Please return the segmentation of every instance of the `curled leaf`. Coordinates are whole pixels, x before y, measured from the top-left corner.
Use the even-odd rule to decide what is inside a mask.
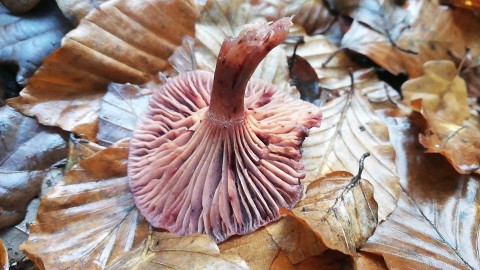
[[[349,255],[354,256],[357,248],[362,246],[373,232],[377,224],[377,203],[373,197],[373,187],[369,182],[347,172],[337,171],[328,174],[310,184],[304,198],[297,205],[293,212],[296,217],[306,221],[309,225],[321,238],[327,247],[337,250]]]
[[[10,100],[9,104],[27,115],[37,117],[40,123],[57,126],[92,140],[96,137],[97,114],[101,99],[105,92],[107,84],[112,81],[124,83],[129,82],[139,84],[143,83],[154,77],[161,70],[170,69],[167,59],[181,43],[184,35],[193,35],[195,21],[197,14],[196,5],[190,1],[171,1],[167,2],[159,0],[145,1],[124,1],[114,0],[104,4],[87,16],[76,29],[70,32],[64,39],[61,47],[44,60],[44,63],[37,73],[31,78],[27,87],[23,89],[19,97]]]
[[[76,25],[78,25],[81,19],[85,17],[89,12],[99,7],[103,2],[107,2],[109,0],[92,0],[94,1],[88,0],[56,0],[57,3],[60,9],[63,13],[70,21]]]

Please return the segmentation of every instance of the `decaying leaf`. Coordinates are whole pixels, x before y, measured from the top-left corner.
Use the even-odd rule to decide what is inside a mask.
[[[99,7],[103,3],[109,1],[107,0],[56,0],[58,6],[65,16],[65,17],[69,19],[73,24],[78,25],[81,19],[85,17],[90,11],[94,10]]]
[[[480,259],[478,251],[480,219],[480,178],[475,175],[462,175],[457,173],[441,155],[425,155],[419,145],[416,137],[420,131],[418,127],[409,123],[406,118],[392,118],[389,126],[395,136],[392,141],[398,154],[399,171],[404,189],[396,209],[388,219],[379,226],[362,250],[375,253],[383,256],[389,268],[403,268],[407,265],[415,269],[480,269]]]
[[[104,145],[110,145],[121,139],[131,137],[134,128],[140,115],[147,107],[150,97],[152,94],[152,87],[159,87],[154,85],[150,87],[141,87],[129,84],[110,84],[106,94],[103,98],[100,111],[99,112],[99,130],[97,136],[97,140]]]
[[[354,91],[349,90],[352,82],[347,77],[325,81],[322,86],[342,93],[339,97],[320,107],[323,114],[322,122],[320,128],[313,128],[303,144],[303,154],[307,176],[304,180],[306,184],[332,171],[346,171],[353,172],[358,169],[358,157],[367,152],[371,153],[371,157],[366,160],[363,178],[368,179],[374,188],[374,198],[379,203],[378,220],[382,221],[394,210],[399,193],[400,187],[395,165],[395,152],[389,141],[389,135],[387,127],[376,115],[368,101],[368,97],[377,100],[387,99],[388,93],[396,93],[390,87],[379,81],[371,70],[359,70],[353,74],[355,82]]]
[[[72,134],[70,135],[68,146],[68,155],[65,167],[65,171],[69,170],[81,160],[85,159],[94,154],[106,148],[90,141],[82,139],[78,139]]]
[[[206,235],[193,235],[180,237],[167,232],[152,232],[149,237],[146,248],[141,246],[108,268],[109,269],[178,269],[186,270],[221,269],[249,269],[246,263],[239,256],[231,254],[221,254],[219,249],[215,242]]]
[[[8,270],[9,268],[9,264],[7,251],[4,245],[2,240],[0,238],[0,269],[3,270]]]
[[[445,156],[452,164],[459,173],[470,173],[480,168],[480,131],[477,126],[465,120],[472,118],[471,121],[478,122],[478,119],[471,115],[471,110],[468,103],[466,85],[464,80],[457,75],[457,70],[453,62],[449,61],[429,61],[424,64],[425,75],[405,82],[402,86],[402,92],[404,96],[404,103],[411,105],[415,110],[420,110],[426,121],[428,126],[425,134],[421,135],[419,139],[423,146],[427,148],[427,152],[434,153],[439,153]]]
[[[6,106],[0,108],[0,228],[5,228],[22,220],[25,214],[27,205],[30,200],[38,195],[43,178],[51,166],[66,156],[66,144],[64,138],[52,129],[40,126],[35,120],[22,115],[10,107]]]
[[[373,186],[366,180],[360,178],[360,174],[354,177],[351,173],[340,171],[330,173],[319,179],[313,182],[309,185],[304,198],[298,203],[292,214],[296,217],[306,221],[309,225],[321,238],[327,247],[337,250],[349,255],[354,256],[357,248],[361,247],[372,234],[377,225],[377,203],[373,198]]]
[[[295,51],[293,55],[288,57],[290,83],[296,87],[300,93],[300,97],[301,99],[312,103],[321,102],[321,89],[319,85],[319,79],[316,72],[306,59],[300,56],[297,56]]]
[[[48,56],[51,52],[59,47],[61,39],[71,28],[67,21],[62,14],[53,1],[43,1],[38,8],[31,12],[20,16],[15,16],[9,13],[0,3],[0,63],[5,64],[14,64],[19,66],[19,70],[17,76],[17,82],[22,85],[26,85],[29,78],[41,64],[44,57]]]
[[[190,1],[172,1],[166,2],[161,0],[143,1],[127,1],[113,0],[102,5],[86,17],[79,26],[65,37],[61,47],[44,60],[44,64],[30,80],[26,88],[21,92],[20,97],[9,100],[9,104],[27,115],[34,116],[43,124],[54,125],[83,136],[91,140],[95,139],[97,118],[101,98],[105,92],[108,82],[113,82],[142,84],[152,78],[160,71],[170,67],[166,59],[170,56],[177,46],[181,44],[184,35],[193,35],[197,10],[195,4]]]
[[[148,225],[136,209],[132,196],[129,192],[126,175],[126,163],[128,142],[122,141],[81,161],[65,174],[64,178],[42,200],[35,223],[30,228],[30,236],[21,248],[38,266],[47,269],[87,269],[95,267],[99,269],[104,269],[110,266],[118,259],[139,248],[146,239],[148,234]]]
[[[465,44],[463,32],[455,23],[451,10],[429,1],[423,0],[418,1],[410,1],[407,10],[412,16],[410,27],[397,27],[399,33],[384,32],[389,28],[385,28],[383,32],[379,32],[355,20],[350,29],[345,35],[342,41],[342,47],[348,48],[352,50],[365,55],[384,68],[393,74],[408,73],[409,77],[419,77],[422,73],[422,64],[429,60],[438,59],[461,59],[465,52]],[[402,25],[395,22],[389,22],[391,24]],[[384,23],[383,26],[388,27],[388,23]],[[398,34],[398,38],[394,37]]]
[[[357,252],[356,256],[354,258],[354,269],[358,269],[379,270],[387,270],[389,269],[385,263],[383,257],[375,254],[364,252]]]
[[[297,264],[292,264],[288,259],[285,253],[279,252],[277,256],[269,269],[272,270],[311,270],[309,269],[326,270],[353,269],[351,262],[347,256],[339,252],[328,250],[324,254],[317,256],[309,258]]]
[[[213,2],[204,12],[199,19],[195,26],[197,48],[196,46],[195,56],[198,69],[207,70],[213,72],[215,69],[216,60],[222,43],[224,39],[230,36],[237,36],[239,32],[245,24],[264,21],[264,19],[253,16],[253,6],[240,0],[231,1],[223,0],[219,0]],[[252,78],[257,78],[271,83],[283,89],[288,89],[288,70],[284,48],[280,46],[270,52],[257,68]]]

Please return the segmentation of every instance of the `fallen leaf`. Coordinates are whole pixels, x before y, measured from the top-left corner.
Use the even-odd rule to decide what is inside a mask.
[[[419,145],[417,139],[420,128],[412,124],[405,118],[394,117],[389,120],[389,127],[394,135],[393,140],[397,155],[403,190],[402,194],[397,207],[390,217],[379,226],[362,250],[382,255],[389,268],[403,268],[407,266],[413,269],[480,269],[480,259],[478,250],[480,219],[480,179],[475,175],[464,175],[458,174],[441,155],[425,155]]]
[[[351,262],[349,258],[345,255],[339,252],[328,250],[323,254],[318,256],[312,257],[300,262],[297,264],[293,264],[289,261],[287,256],[283,252],[279,252],[277,256],[269,269],[272,270],[311,270],[309,269],[327,270],[352,269]]]
[[[211,3],[200,17],[195,26],[196,34],[196,44],[195,57],[198,69],[214,72],[218,53],[221,45],[224,39],[230,36],[237,36],[240,31],[245,24],[264,21],[264,18],[254,17],[252,5],[240,0],[231,1],[223,0],[218,0]],[[288,82],[288,68],[284,49],[280,45],[270,52],[259,65],[251,78],[261,79],[275,85],[282,89],[289,89]]]
[[[98,152],[106,148],[90,141],[82,139],[78,139],[71,133],[69,140],[68,145],[68,155],[65,167],[65,171],[68,171],[81,160],[85,159]]]
[[[0,3],[10,11],[11,13],[16,14],[24,13],[29,11],[35,7],[40,1],[41,0],[24,0],[20,1],[16,0],[1,0]]]
[[[300,0],[302,1],[294,0],[271,0],[267,1],[259,1],[254,7],[255,15],[264,17],[268,20],[274,20],[288,16],[293,16],[293,23],[302,26],[309,35],[316,35],[325,32],[333,23],[336,18],[330,11],[325,1],[311,0]]]
[[[294,85],[299,90],[301,99],[312,103],[315,103],[316,100],[320,100],[321,96],[321,89],[319,85],[319,79],[315,71],[309,63],[309,62],[302,57],[297,55],[294,53],[292,56],[288,57],[290,83]]]
[[[60,46],[60,42],[62,38],[71,28],[71,27],[53,1],[42,1],[38,8],[27,14],[16,16],[11,14],[0,4],[0,42],[0,63],[5,64],[14,64],[19,66],[19,70],[16,79],[19,84],[26,85],[29,79],[41,64],[43,59]],[[15,1],[19,3],[24,1]]]
[[[470,118],[472,122],[478,122],[478,119],[471,115],[471,110],[468,103],[466,85],[464,80],[457,75],[457,70],[453,62],[444,60],[445,61],[429,61],[424,64],[425,75],[405,82],[402,86],[402,91],[404,98],[404,103],[409,104],[415,110],[420,110],[426,121],[427,125],[425,134],[421,134],[419,139],[423,146],[427,148],[427,152],[434,153],[439,153],[445,156],[452,164],[458,172],[467,174],[480,169],[480,129],[466,120]]]
[[[8,270],[9,269],[9,265],[8,256],[7,252],[2,240],[0,238],[0,269],[4,270]]]
[[[357,252],[356,256],[354,258],[354,269],[359,269],[380,270],[387,270],[389,269],[385,263],[385,262],[382,256],[379,256],[375,254],[364,252]]]
[[[65,16],[65,17],[69,19],[73,24],[78,25],[81,19],[85,17],[89,12],[98,8],[103,3],[109,1],[107,0],[56,0],[58,6]]]
[[[374,112],[367,97],[377,100],[388,100],[389,93],[396,93],[390,87],[379,81],[371,70],[359,70],[353,74],[355,82],[354,91],[349,91],[351,82],[347,77],[332,79],[323,83],[322,87],[342,93],[339,97],[332,100],[320,107],[323,114],[322,122],[320,128],[312,128],[309,135],[302,145],[304,162],[307,175],[303,182],[307,184],[320,177],[334,171],[344,171],[355,172],[358,168],[358,158],[367,151],[372,155],[366,160],[363,178],[368,179],[374,188],[374,199],[379,203],[378,216],[379,221],[385,220],[395,207],[400,192],[399,179],[396,171],[395,160],[395,152],[389,140],[388,128]]]
[[[336,171],[328,174],[309,184],[308,188],[304,197],[296,206],[292,211],[294,216],[305,221],[321,238],[328,248],[340,251],[348,255],[355,256],[356,250],[361,247],[372,234],[377,225],[377,203],[373,198],[373,187],[367,180],[361,179],[361,175],[353,176],[350,172]]]
[[[304,222],[290,216],[286,216],[280,220],[265,227],[263,227],[252,233],[247,235],[234,237],[219,245],[222,253],[229,254],[234,254],[243,258],[251,269],[270,269],[274,260],[280,253],[283,254],[290,265],[297,264],[312,257],[317,256],[325,252],[327,248],[319,239],[308,225]]]
[[[406,28],[398,34],[398,38],[394,38],[395,33],[391,33],[379,32],[358,21],[354,21],[350,29],[345,35],[342,41],[342,47],[350,49],[366,56],[379,65],[395,75],[402,73],[408,73],[409,78],[413,78],[422,75],[421,65],[429,60],[438,59],[461,59],[465,52],[466,47],[462,30],[455,25],[453,16],[451,10],[429,1],[422,0],[418,1],[410,1],[407,9],[413,18],[410,27]],[[379,28],[387,27],[390,23],[385,23]]]
[[[138,248],[107,269],[181,269],[189,270],[218,269],[249,269],[247,265],[239,256],[230,254],[221,254],[219,249],[214,240],[206,235],[177,236],[170,233],[162,232],[152,232],[148,238],[147,249],[143,247]]]
[[[43,178],[53,164],[64,158],[66,154],[66,144],[64,138],[53,129],[40,126],[35,120],[22,115],[10,107],[6,106],[0,108],[0,220],[0,228],[4,228],[19,222],[23,219],[27,205],[30,200],[38,195]]]
[[[42,199],[36,221],[30,228],[30,234],[28,239],[20,248],[42,269],[62,268],[77,269],[88,269],[94,267],[101,269],[105,269],[109,267],[118,259],[141,247],[148,237],[148,225],[135,206],[132,196],[129,191],[126,174],[126,161],[128,153],[128,142],[124,141],[113,145],[81,161],[65,174],[64,178],[47,194]]]
[[[153,85],[150,87],[141,87],[129,84],[110,84],[106,94],[103,98],[100,111],[99,112],[99,130],[97,136],[99,143],[103,145],[110,145],[119,140],[125,138],[130,138],[137,122],[137,120],[142,113],[147,107],[148,103],[153,92],[151,88],[158,88],[158,86]]]
[[[83,20],[78,27],[65,37],[60,48],[44,59],[44,63],[22,91],[19,97],[9,100],[9,104],[27,115],[36,117],[42,124],[55,125],[91,140],[96,136],[97,115],[103,95],[109,82],[142,84],[155,76],[159,71],[171,68],[166,60],[181,43],[184,35],[193,35],[197,12],[195,4],[190,1],[174,1],[166,2],[161,0],[143,1],[126,0],[128,1],[113,0],[102,5]]]

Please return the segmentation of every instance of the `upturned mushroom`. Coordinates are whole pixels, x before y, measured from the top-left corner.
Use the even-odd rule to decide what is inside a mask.
[[[197,70],[179,75],[171,79],[158,90],[154,92],[145,115],[140,118],[131,140],[128,167],[129,184],[138,208],[152,226],[165,229],[175,234],[184,235],[196,233],[207,233],[219,243],[234,234],[246,234],[280,218],[279,208],[292,208],[301,198],[303,190],[300,180],[306,175],[301,160],[301,145],[311,127],[319,126],[321,113],[316,106],[290,96],[268,83],[250,78],[261,60],[275,47],[285,40],[291,23],[290,18],[284,18],[271,23],[247,25],[237,38],[228,38],[223,42],[217,61],[215,73]]]

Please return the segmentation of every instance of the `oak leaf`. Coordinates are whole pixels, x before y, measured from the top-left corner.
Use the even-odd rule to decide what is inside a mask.
[[[190,1],[173,1],[167,2],[159,0],[147,1],[127,1],[113,0],[105,3],[86,17],[75,30],[71,31],[63,40],[62,47],[44,59],[44,63],[22,91],[19,97],[9,100],[9,104],[27,115],[36,117],[43,124],[57,126],[92,140],[96,137],[97,112],[109,81],[124,83],[128,82],[141,84],[152,78],[161,70],[170,69],[167,59],[181,42],[184,35],[193,35],[197,12],[195,4]]]

